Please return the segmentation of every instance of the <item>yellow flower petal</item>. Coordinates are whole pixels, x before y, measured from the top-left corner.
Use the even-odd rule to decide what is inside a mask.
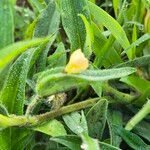
[[[65,72],[70,73],[79,73],[87,69],[89,65],[88,59],[86,58],[85,57],[81,50],[82,49],[77,49],[79,50],[74,51],[71,55],[69,62],[66,67],[65,70]]]

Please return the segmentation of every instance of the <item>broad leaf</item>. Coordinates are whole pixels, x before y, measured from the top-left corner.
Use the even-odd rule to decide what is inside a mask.
[[[49,135],[54,137],[55,136],[62,136],[66,135],[66,132],[63,125],[58,121],[56,120],[52,120],[50,121],[49,121],[38,126],[33,128],[33,130],[41,132]]]
[[[82,149],[90,150],[94,149],[92,150],[100,150],[99,144],[97,139],[94,139],[88,136],[88,134],[82,134],[81,137],[83,142],[81,146]]]
[[[93,149],[95,150],[99,150],[99,145],[97,140],[96,139],[92,139],[92,138],[88,136],[88,131],[86,119],[82,110],[82,115],[80,115],[80,114],[76,112],[72,113],[69,115],[67,115],[63,116],[63,118],[66,124],[73,132],[81,137],[83,142],[81,146],[82,149],[86,149],[89,150]]]
[[[49,140],[51,140],[66,146],[67,147],[72,150],[81,150],[81,146],[82,142],[80,138],[78,136],[72,135],[68,135],[66,136],[54,137]]]
[[[68,127],[76,134],[80,134],[84,132],[84,133],[88,133],[88,131],[86,119],[84,115],[83,110],[81,116],[78,112],[74,112],[68,115],[64,115],[63,118],[63,119]]]
[[[82,142],[80,138],[78,136],[72,135],[69,135],[65,136],[55,137],[51,138],[51,140],[66,146],[67,147],[72,150],[81,150],[81,146]],[[99,143],[101,150],[120,150],[120,149],[109,144],[103,142],[99,142]]]
[[[106,120],[107,110],[108,104],[107,100],[103,99],[101,100],[99,100],[89,111],[86,115],[89,132],[89,135],[92,137],[100,140],[102,137],[103,131],[105,127]]]
[[[123,120],[122,119],[122,114],[118,111],[112,109],[108,109],[107,119],[110,135],[110,141],[113,146],[119,147],[121,142],[122,141],[120,136],[117,136],[119,135],[115,132],[114,125],[117,125],[122,127]]]

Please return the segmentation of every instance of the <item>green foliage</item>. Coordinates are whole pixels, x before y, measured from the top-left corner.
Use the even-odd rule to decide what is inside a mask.
[[[12,59],[13,59],[21,53],[30,48],[37,46],[43,42],[48,42],[49,40],[49,38],[44,38],[42,39],[38,38],[40,39],[35,39],[27,41],[18,42],[10,45],[4,48],[0,51],[0,68],[2,68],[12,61]]]
[[[62,0],[64,1],[60,1],[60,5],[62,21],[63,26],[70,41],[71,45],[71,50],[73,51],[79,48],[84,48],[84,45],[86,34],[85,28],[83,23],[82,20],[78,14],[82,14],[89,20],[90,20],[90,16],[89,11],[87,5],[87,1],[85,0],[81,0],[80,3],[76,0],[72,1],[73,0]]]
[[[136,71],[135,70],[134,68],[124,68],[105,70],[88,70],[83,72],[79,74],[67,74],[62,72],[64,72],[64,68],[56,68],[54,69],[48,70],[42,73],[39,77],[37,83],[37,91],[39,95],[44,96],[50,95],[69,90],[71,88],[79,87],[80,86],[87,85],[93,82],[102,81],[104,81],[121,77],[128,75]]]
[[[99,139],[103,138],[102,137],[102,134],[105,127],[106,120],[107,110],[108,104],[107,100],[101,100],[95,104],[88,112],[86,115],[87,119],[88,126],[89,130],[89,135],[94,138]]]
[[[123,149],[146,150],[150,149],[150,78],[150,4],[148,0],[133,0],[129,1],[125,0],[60,0],[0,0],[0,150],[11,150],[62,149],[81,150],[79,149],[92,150],[118,150]],[[69,61],[73,69],[80,70],[86,66],[81,72],[75,73],[68,73],[65,68]],[[81,49],[81,53],[74,56],[71,54],[78,49]]]
[[[13,11],[13,7],[12,3],[8,0],[1,0],[0,5],[0,21],[1,19],[0,24],[0,49],[1,49],[6,46],[14,42],[14,33],[13,35],[14,29],[14,24]]]
[[[59,121],[55,120],[52,120],[48,122],[40,125],[38,126],[33,128],[33,130],[41,132],[47,134],[51,136],[61,136],[66,135],[66,132],[63,126]]]
[[[114,128],[116,129],[118,134],[126,141],[124,142],[127,142],[130,147],[134,149],[148,150],[150,147],[146,144],[145,144],[143,140],[135,134],[125,130],[125,129],[122,128],[117,126],[117,127]]]

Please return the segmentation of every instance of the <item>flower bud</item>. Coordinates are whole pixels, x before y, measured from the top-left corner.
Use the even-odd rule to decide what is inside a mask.
[[[71,54],[69,62],[66,67],[65,70],[65,72],[70,73],[79,73],[87,69],[89,65],[88,59],[86,58],[85,57],[81,50],[82,49],[79,49],[75,51]]]

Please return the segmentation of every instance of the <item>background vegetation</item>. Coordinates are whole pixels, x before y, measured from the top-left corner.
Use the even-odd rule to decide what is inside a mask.
[[[39,0],[0,0],[0,150],[39,150],[67,149],[78,150],[82,149],[87,150],[117,150],[121,149],[150,150],[150,136],[150,80],[150,0]],[[78,73],[69,72],[65,72],[65,68],[68,63],[71,54],[80,48],[89,62],[89,68],[81,72],[83,66],[77,62],[75,69]],[[80,60],[80,53],[77,59]]]

